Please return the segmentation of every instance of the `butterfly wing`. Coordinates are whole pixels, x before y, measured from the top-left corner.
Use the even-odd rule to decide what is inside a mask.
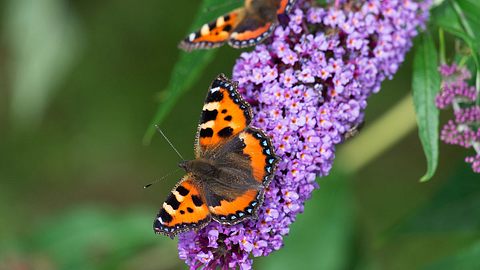
[[[280,5],[278,9],[277,10],[277,14],[279,15],[284,14],[288,14],[293,6],[295,4],[296,0],[280,0]]]
[[[170,194],[160,210],[154,222],[153,227],[156,234],[161,233],[173,238],[178,233],[193,229],[198,229],[202,228],[210,221],[211,217],[208,209],[198,189],[194,184],[193,176],[187,174],[172,190]]]
[[[269,36],[275,28],[276,24],[276,20],[274,19],[269,20],[267,17],[256,14],[250,11],[245,17],[235,28],[230,36],[228,43],[231,46],[235,48],[243,48],[256,45],[261,42]]]
[[[204,104],[196,136],[195,151],[197,159],[207,150],[217,147],[229,138],[238,134],[248,126],[252,118],[251,107],[236,90],[238,84],[231,81],[221,73],[212,83],[207,94]]]
[[[251,127],[249,127],[239,134],[239,137],[243,142],[245,146],[242,153],[248,158],[254,179],[264,186],[268,186],[273,176],[278,158],[275,154],[275,151],[270,139],[262,130]]]
[[[263,131],[250,127],[248,127],[236,137],[241,143],[237,144],[239,149],[227,149],[231,154],[239,153],[237,157],[230,159],[230,164],[226,164],[228,171],[236,170],[235,175],[249,175],[249,178],[240,179],[243,184],[239,185],[239,181],[233,174],[229,177],[221,177],[217,180],[224,183],[216,184],[217,186],[229,186],[231,189],[237,187],[236,190],[214,189],[205,189],[207,203],[212,214],[212,218],[219,222],[227,224],[235,224],[247,218],[255,217],[259,206],[263,203],[264,192],[273,177],[277,161],[272,144],[269,137],[265,135]],[[244,172],[241,171],[243,162],[248,163],[243,168]],[[246,189],[240,189],[240,187],[249,187]],[[238,194],[232,198],[231,194]],[[229,147],[228,143],[223,147]]]
[[[179,44],[179,48],[188,51],[199,49],[207,49],[219,47],[227,41],[231,47],[238,48],[242,48],[252,46],[261,42],[269,36],[273,31],[277,23],[276,15],[288,14],[296,0],[257,0],[247,2],[246,6],[241,8],[236,9],[229,13],[219,17],[214,21],[204,25],[197,31],[190,34]]]
[[[277,24],[277,16],[281,14],[287,14],[296,0],[255,0],[246,3],[246,12],[244,17],[234,29],[230,36],[229,45],[235,48],[242,48],[255,45],[261,42],[271,35]]]
[[[229,38],[233,30],[243,18],[245,14],[245,8],[238,8],[227,14],[219,17],[214,21],[210,23],[202,25],[201,29],[188,35],[179,45],[179,49],[180,48],[186,51],[190,51],[196,49],[205,49],[218,47],[223,45]]]

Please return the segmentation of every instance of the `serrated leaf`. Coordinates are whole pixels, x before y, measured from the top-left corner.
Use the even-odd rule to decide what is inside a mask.
[[[156,113],[144,136],[144,143],[148,145],[155,131],[155,125],[162,122],[182,95],[186,93],[199,78],[202,70],[211,62],[217,50],[214,49],[210,50],[206,50],[194,51],[189,53],[181,51],[179,58],[172,71],[169,82],[166,88],[162,93],[162,98]],[[191,28],[192,31],[201,25],[213,19],[210,12],[204,12],[209,9],[217,7],[222,4],[215,0],[204,0],[201,5]]]
[[[428,181],[435,173],[438,163],[438,154],[439,156],[438,144],[439,112],[435,105],[435,97],[440,88],[440,76],[437,69],[438,62],[437,57],[438,54],[432,38],[430,34],[427,32],[420,36],[415,53],[414,59],[413,80],[412,84],[413,94],[413,98],[415,107],[420,139],[427,159],[427,171],[420,181]]]

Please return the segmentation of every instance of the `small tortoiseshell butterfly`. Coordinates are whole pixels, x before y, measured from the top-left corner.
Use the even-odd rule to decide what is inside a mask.
[[[203,25],[199,31],[190,34],[178,45],[182,49],[188,51],[196,49],[203,49],[219,47],[226,42],[231,46],[235,48],[242,48],[255,45],[262,41],[269,36],[277,24],[279,15],[288,13],[296,0],[245,0],[244,7],[238,8],[208,24]]]
[[[202,111],[195,141],[195,160],[181,161],[178,165],[185,170],[186,174],[173,189],[160,210],[153,224],[155,233],[162,233],[173,238],[177,233],[202,228],[208,224],[212,219],[223,224],[235,224],[248,218],[255,217],[258,208],[262,204],[265,190],[273,176],[277,161],[270,138],[262,130],[249,126],[252,118],[252,111],[250,106],[237,91],[237,83],[231,81],[221,73],[211,84]]]

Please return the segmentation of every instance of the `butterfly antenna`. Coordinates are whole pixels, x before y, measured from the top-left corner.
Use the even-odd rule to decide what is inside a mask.
[[[157,183],[166,178],[179,171],[180,169],[181,168],[177,168],[176,170],[165,175],[159,179],[156,180],[144,186],[144,190],[145,189]]]
[[[231,1],[227,1],[221,4],[213,5],[215,6],[208,7],[204,9],[204,12],[209,12],[217,10],[221,8],[228,7],[226,6],[232,5],[233,2],[236,2],[240,0],[229,0]]]
[[[158,125],[155,125],[156,128],[159,132],[164,138],[177,154],[182,160],[185,160],[181,154],[179,152],[174,146],[171,142],[166,136],[163,132]]]

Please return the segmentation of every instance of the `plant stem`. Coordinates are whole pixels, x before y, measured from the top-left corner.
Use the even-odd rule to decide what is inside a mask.
[[[469,56],[463,56],[460,60],[458,64],[459,69],[460,68],[464,66],[469,58]]]
[[[457,14],[459,20],[466,32],[470,38],[475,39],[475,36],[470,24],[464,14],[461,8],[455,0],[451,0],[451,5],[452,3],[453,8]],[[477,62],[476,83],[477,99],[476,104],[480,106],[480,67],[478,63]],[[473,51],[473,53],[477,53],[479,52]]]
[[[477,66],[477,69],[475,81],[475,86],[477,94],[476,106],[477,105],[479,105],[480,107],[480,66]],[[474,53],[476,53],[475,51]]]
[[[444,32],[443,28],[439,28],[439,42],[440,58],[441,65],[446,64],[446,56],[445,41]]]

